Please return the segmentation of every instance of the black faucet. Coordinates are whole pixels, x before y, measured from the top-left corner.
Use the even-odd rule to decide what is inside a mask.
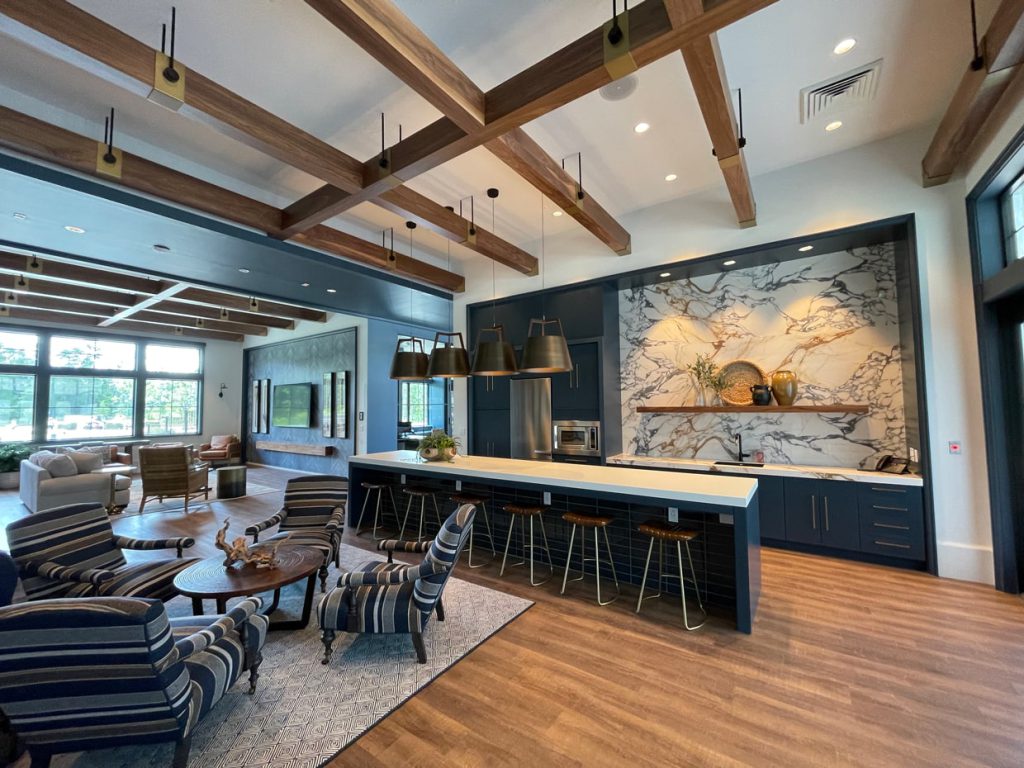
[[[742,437],[740,434],[736,434],[733,438],[737,444],[737,461],[742,463],[750,454],[743,452]]]

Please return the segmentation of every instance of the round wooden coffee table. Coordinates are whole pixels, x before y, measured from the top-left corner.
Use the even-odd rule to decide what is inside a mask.
[[[174,580],[174,586],[181,594],[192,598],[194,615],[203,614],[203,599],[216,600],[217,613],[226,613],[226,601],[231,597],[248,596],[274,590],[273,602],[265,613],[270,616],[279,606],[281,588],[306,578],[307,582],[301,620],[271,621],[270,630],[305,628],[309,623],[317,573],[324,562],[323,552],[310,546],[281,544],[277,552],[278,564],[275,569],[257,569],[253,566],[243,566],[237,563],[229,567],[223,566],[224,554],[202,560],[179,573]]]

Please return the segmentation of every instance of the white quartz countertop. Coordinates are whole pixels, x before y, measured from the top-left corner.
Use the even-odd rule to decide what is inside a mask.
[[[452,462],[424,462],[414,451],[393,451],[355,456],[349,458],[349,464],[398,471],[414,469],[457,479],[485,479],[542,484],[559,488],[631,495],[668,502],[699,503],[746,508],[757,489],[756,479],[660,472],[655,470],[458,455]]]
[[[712,460],[619,454],[607,458],[607,463],[625,467],[650,467],[694,472],[723,473],[768,476],[795,477],[813,479],[843,480],[857,482],[907,486],[923,486],[923,477],[912,474],[896,475],[889,473],[846,468],[818,467],[814,466],[766,464],[762,467],[746,466],[718,465]]]

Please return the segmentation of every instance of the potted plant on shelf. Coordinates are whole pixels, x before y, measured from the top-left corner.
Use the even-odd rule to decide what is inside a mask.
[[[31,447],[23,443],[9,442],[11,443],[0,443],[0,489],[16,489],[19,485],[20,463],[23,459],[27,459],[32,451]]]
[[[440,429],[436,429],[422,439],[418,451],[419,456],[426,461],[452,461],[457,453],[458,445],[458,440],[450,436]]]
[[[696,386],[696,406],[704,406],[709,405],[708,389],[720,394],[725,384],[720,374],[717,364],[713,362],[711,354],[698,354],[694,362],[685,367],[694,378]]]

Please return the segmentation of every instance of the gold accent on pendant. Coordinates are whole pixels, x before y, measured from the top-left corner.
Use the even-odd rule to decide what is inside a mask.
[[[153,86],[147,98],[151,101],[174,111],[179,110],[185,101],[185,91],[186,69],[180,62],[175,61],[174,70],[178,75],[177,82],[172,82],[166,78],[164,72],[170,65],[170,59],[165,53],[155,52],[155,58]]]
[[[612,80],[617,80],[637,70],[638,66],[630,51],[629,12],[625,11],[618,15],[618,24],[622,34],[622,38],[618,43],[613,45],[607,37],[613,25],[613,21],[607,22],[603,27],[604,59],[604,66]]]
[[[96,165],[96,169],[97,173],[118,179],[122,178],[123,159],[121,150],[117,148],[111,148],[109,151],[115,160],[112,163],[107,161],[108,148],[106,144],[102,142],[97,142]]]

